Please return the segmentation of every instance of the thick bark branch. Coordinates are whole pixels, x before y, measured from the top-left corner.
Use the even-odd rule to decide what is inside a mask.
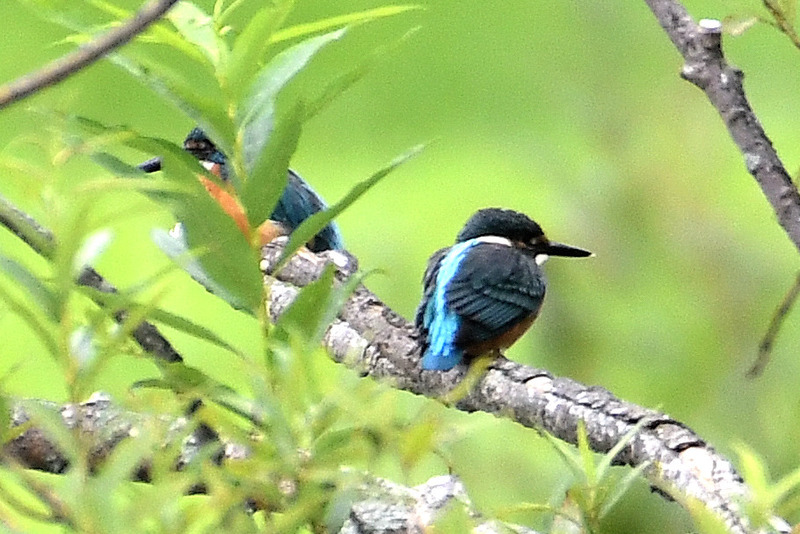
[[[481,411],[508,418],[532,429],[543,431],[572,444],[576,444],[578,423],[585,422],[591,448],[598,453],[608,452],[639,424],[641,428],[616,457],[616,462],[634,467],[646,465],[643,472],[653,486],[685,506],[698,502],[721,518],[732,533],[754,532],[744,512],[749,491],[731,463],[684,424],[663,413],[647,409],[619,399],[602,387],[586,386],[568,378],[555,377],[545,370],[532,368],[499,357],[466,397],[456,403],[456,408],[468,412]],[[413,325],[387,307],[365,287],[359,286],[343,308],[337,321],[328,328],[324,343],[334,359],[358,370],[365,375],[391,383],[394,387],[432,398],[441,398],[461,382],[467,372],[463,364],[448,372],[421,371],[419,335]],[[338,279],[342,280],[353,273],[356,263],[353,258],[344,258],[340,252],[333,251],[320,254],[301,253],[292,258],[274,278],[266,275],[265,282],[270,284],[269,312],[274,321],[288,307],[301,287],[318,278],[328,262],[339,266]],[[285,237],[262,248],[262,271],[270,273],[280,257]],[[775,518],[775,525],[789,527],[781,519]]]
[[[721,46],[722,24],[715,20],[701,20],[699,24],[695,22],[681,3],[675,0],[645,0],[665,31],[685,60],[681,76],[703,90],[706,95],[723,120],[730,134],[743,156],[747,170],[755,178],[772,207],[780,224],[800,252],[800,195],[747,100],[742,81],[743,73],[726,62]]]
[[[494,362],[466,396],[456,403],[457,408],[468,412],[482,411],[511,419],[532,429],[543,431],[572,444],[577,443],[577,430],[581,421],[585,424],[591,449],[605,454],[641,425],[615,459],[616,463],[644,467],[643,472],[652,485],[686,507],[698,503],[721,518],[732,533],[754,532],[743,510],[750,492],[731,464],[684,424],[666,415],[619,399],[601,387],[584,385],[567,378],[553,377],[548,371],[529,367],[500,358]],[[327,330],[324,343],[333,358],[368,376],[391,383],[396,388],[439,399],[462,382],[467,369],[463,365],[447,372],[421,371],[419,336],[413,325],[387,307],[363,286],[359,286],[345,304],[337,319]],[[342,281],[355,273],[357,263],[354,257],[335,251],[315,255],[305,250],[293,257],[276,276],[265,275],[265,283],[269,285],[269,315],[275,321],[291,304],[301,288],[319,278],[328,263],[337,266],[337,280]],[[57,451],[41,442],[12,451],[13,455],[26,466],[57,472],[67,468]],[[284,236],[263,248],[261,269],[271,274],[287,241]],[[130,433],[130,426],[116,426],[110,422],[102,425],[111,447]],[[22,437],[37,437],[34,429]],[[774,525],[787,526],[778,517]]]
[[[123,25],[116,27],[92,41],[82,46],[77,50],[50,63],[39,70],[21,77],[0,87],[0,109],[4,108],[62,80],[90,65],[120,46],[125,44],[162,16],[175,4],[178,0],[152,0]]]

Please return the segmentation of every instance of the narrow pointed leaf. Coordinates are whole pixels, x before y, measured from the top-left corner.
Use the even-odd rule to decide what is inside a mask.
[[[206,287],[236,308],[254,313],[260,304],[263,291],[261,274],[258,268],[256,256],[247,239],[235,222],[208,193],[198,178],[209,176],[193,157],[175,144],[160,139],[141,137],[132,132],[128,137],[120,137],[126,145],[146,153],[159,155],[162,159],[163,178],[184,188],[174,192],[167,190],[145,193],[156,201],[166,206],[185,227],[186,247],[195,254],[184,264],[197,270],[191,274]],[[103,125],[93,121],[78,118],[74,122],[89,134],[98,134],[104,131]],[[174,257],[185,259],[185,250],[176,249]],[[168,255],[171,249],[167,247]]]
[[[146,305],[144,316],[149,320],[157,322],[191,336],[208,342],[243,358],[245,357],[243,353],[218,336],[211,330],[194,322],[187,318],[167,311],[152,305]],[[82,291],[105,309],[111,312],[122,309],[140,308],[143,306],[124,294],[100,292],[92,288],[82,287]],[[160,230],[154,230],[153,233],[167,233]],[[169,239],[174,240],[170,235]]]
[[[118,54],[109,56],[110,61],[144,83],[158,94],[168,99],[204,130],[223,152],[229,154],[233,152],[234,139],[235,135],[233,126],[219,100],[199,93],[189,80],[183,78],[178,74],[167,77],[168,69],[152,67],[147,67]]]
[[[26,305],[15,298],[0,285],[0,298],[3,302],[3,305],[22,319],[33,331],[38,337],[52,357],[58,358],[59,354],[59,349],[55,334],[50,323],[44,321]]]
[[[299,105],[295,107],[277,121],[266,146],[251,147],[251,143],[258,144],[264,141],[256,134],[257,128],[250,131],[254,134],[243,139],[245,155],[250,150],[261,149],[256,163],[246,181],[242,186],[241,197],[251,228],[257,227],[269,217],[287,185],[289,162],[296,149],[300,137],[302,109]]]
[[[284,51],[277,56],[258,73],[237,115],[237,125],[243,144],[243,161],[245,170],[249,173],[254,173],[258,161],[271,136],[275,122],[276,99],[279,93],[309,62],[326,44],[339,39],[344,35],[344,29],[304,41]]]
[[[195,338],[204,340],[226,350],[241,358],[245,358],[244,354],[221,338],[209,329],[192,321],[185,317],[174,314],[160,308],[156,308],[149,311],[148,317],[157,322],[187,334]]]
[[[306,243],[332,220],[381,180],[401,165],[417,155],[424,149],[425,145],[420,144],[396,158],[385,167],[378,171],[370,177],[354,186],[343,199],[325,211],[316,213],[308,218],[296,229],[292,233],[279,262],[279,267],[297,250]]]
[[[336,283],[335,278],[336,270],[333,265],[328,265],[320,278],[302,289],[289,309],[281,316],[271,337],[272,341],[278,341],[284,344],[289,344],[289,335],[300,336],[306,347],[312,347],[320,344],[328,327],[336,318],[346,300],[363,280],[363,276],[353,276],[345,283]]]
[[[643,427],[646,422],[646,419],[642,419],[627,432],[606,454],[604,454],[597,466],[598,480],[602,480],[606,474],[616,456],[628,445]]]
[[[276,43],[325,31],[335,28],[369,22],[379,19],[394,16],[409,11],[423,9],[421,5],[398,5],[396,6],[386,6],[332,17],[307,23],[295,25],[276,32],[270,37],[270,43]]]
[[[225,76],[227,80],[250,80],[263,63],[269,43],[269,38],[283,23],[294,5],[294,1],[283,0],[261,8],[242,31],[234,42]],[[235,92],[238,88],[236,83],[231,87]],[[225,13],[221,17],[221,23],[224,23]]]
[[[20,263],[6,256],[0,255],[0,269],[3,271],[21,287],[25,289],[32,300],[45,314],[50,319],[54,321],[58,321],[57,300],[51,289],[46,285],[35,275]]]
[[[106,228],[93,233],[87,237],[73,257],[73,272],[76,277],[85,266],[93,266],[98,258],[102,255],[110,244],[113,236],[112,232]]]
[[[185,39],[199,48],[210,63],[217,71],[227,62],[228,51],[226,43],[217,35],[212,18],[196,5],[189,2],[179,2],[167,13],[166,17],[175,27]]]
[[[303,288],[299,293],[289,308],[281,315],[271,336],[271,341],[286,345],[289,344],[291,335],[299,335],[305,344],[315,338],[315,334],[324,316],[324,311],[327,307],[334,289],[335,266],[327,265],[321,277]]]
[[[622,479],[614,482],[609,495],[604,499],[597,517],[601,519],[611,511],[616,504],[624,495],[641,475],[644,470],[651,466],[651,462],[643,462],[634,469],[628,471]]]
[[[215,281],[195,254],[191,252],[185,242],[174,238],[165,231],[160,229],[154,229],[151,234],[151,238],[158,248],[163,252],[193,279],[211,293],[225,301],[235,309],[246,310],[252,313],[257,305],[229,290],[222,284]]]

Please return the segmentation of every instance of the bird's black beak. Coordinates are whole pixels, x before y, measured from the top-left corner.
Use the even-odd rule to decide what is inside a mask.
[[[550,241],[547,245],[542,248],[542,253],[552,256],[573,257],[586,257],[591,256],[594,254],[587,250],[556,242]]]
[[[160,157],[156,157],[146,161],[138,165],[137,168],[147,173],[151,173],[159,171],[162,169],[162,162]]]

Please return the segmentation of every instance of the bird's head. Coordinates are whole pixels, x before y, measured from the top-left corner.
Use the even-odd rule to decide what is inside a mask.
[[[472,239],[479,238],[494,237],[508,240],[511,245],[520,249],[536,258],[538,263],[542,263],[548,256],[585,257],[593,255],[590,251],[549,240],[539,225],[525,214],[511,210],[498,208],[486,208],[478,211],[467,221],[457,236],[457,242],[462,242]]]
[[[210,162],[221,165],[225,164],[226,158],[224,154],[220,152],[211,140],[207,136],[204,131],[199,128],[194,128],[186,137],[183,144],[183,148],[202,162]]]

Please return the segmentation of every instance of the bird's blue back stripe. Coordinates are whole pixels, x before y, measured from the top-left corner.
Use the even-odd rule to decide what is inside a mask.
[[[454,341],[460,324],[460,318],[447,307],[445,294],[447,286],[456,274],[459,266],[466,256],[469,249],[480,241],[478,239],[473,239],[457,244],[451,248],[441,261],[435,283],[435,290],[426,308],[423,323],[428,331],[428,348],[423,356],[422,365],[423,369],[444,370],[450,369],[463,359],[463,351],[455,347]]]

